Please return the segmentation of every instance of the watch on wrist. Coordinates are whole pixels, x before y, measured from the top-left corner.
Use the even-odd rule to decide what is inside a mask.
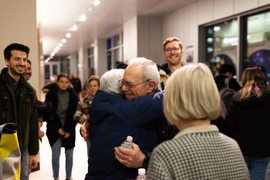
[[[149,158],[146,153],[145,156],[143,163],[143,168],[147,169],[149,161]]]

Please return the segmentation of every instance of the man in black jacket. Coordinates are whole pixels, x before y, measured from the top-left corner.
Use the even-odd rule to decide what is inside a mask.
[[[81,82],[79,78],[78,79],[78,74],[75,72],[74,72],[70,81],[73,86],[73,89],[77,95],[80,100],[80,93],[82,90]]]
[[[18,124],[18,132],[17,130],[19,144],[21,152],[21,180],[29,180],[29,169],[34,169],[37,165],[37,154],[39,149],[38,134],[38,120],[36,106],[36,93],[29,83],[27,83],[22,75],[25,69],[27,61],[29,51],[30,51],[29,47],[17,43],[13,43],[6,47],[4,51],[5,62],[8,68],[3,68],[0,75],[0,93],[2,97],[0,100],[0,124],[11,123]]]

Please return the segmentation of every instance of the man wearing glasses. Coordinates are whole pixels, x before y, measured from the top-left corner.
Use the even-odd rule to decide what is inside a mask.
[[[163,48],[164,56],[167,61],[167,63],[161,65],[161,69],[165,71],[167,75],[171,75],[171,73],[177,69],[181,68],[184,64],[181,61],[183,54],[182,44],[178,38],[174,37],[168,37],[163,43]]]
[[[162,102],[163,104],[163,92],[153,94],[158,91],[159,75],[155,63],[144,58],[135,58],[126,69],[123,76],[118,82],[126,100],[119,96],[107,94],[101,91],[98,91],[92,103],[90,111],[90,117],[91,124],[89,129],[92,146],[89,161],[89,167],[85,180],[92,179],[135,179],[138,172],[137,168],[147,166],[150,156],[146,151],[150,152],[160,143],[165,140],[171,139],[177,132],[172,131],[173,127],[169,126],[164,116]],[[126,139],[127,135],[133,136],[133,149],[126,149],[118,146]],[[105,83],[110,87],[114,83]],[[100,141],[96,140],[100,138]]]

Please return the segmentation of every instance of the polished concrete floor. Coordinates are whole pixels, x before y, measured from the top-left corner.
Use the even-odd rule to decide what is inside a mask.
[[[73,180],[84,180],[85,175],[87,172],[87,166],[88,168],[87,159],[87,154],[86,143],[80,135],[79,133],[79,129],[80,125],[76,125],[76,142],[74,150],[73,165],[72,176]],[[53,180],[52,168],[51,161],[51,150],[46,134],[42,139],[42,143],[40,143],[40,170],[32,173],[30,175],[30,180]],[[65,180],[66,176],[65,175],[65,151],[63,147],[61,150],[60,162],[59,179],[60,180]],[[42,128],[41,128],[45,133],[46,131],[46,123],[44,123]]]

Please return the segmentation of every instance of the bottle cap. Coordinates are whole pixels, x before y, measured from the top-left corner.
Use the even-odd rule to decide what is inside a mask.
[[[141,175],[145,175],[146,171],[144,168],[139,168],[138,170],[138,174]]]
[[[132,136],[127,136],[126,140],[129,142],[132,142],[133,138]]]

